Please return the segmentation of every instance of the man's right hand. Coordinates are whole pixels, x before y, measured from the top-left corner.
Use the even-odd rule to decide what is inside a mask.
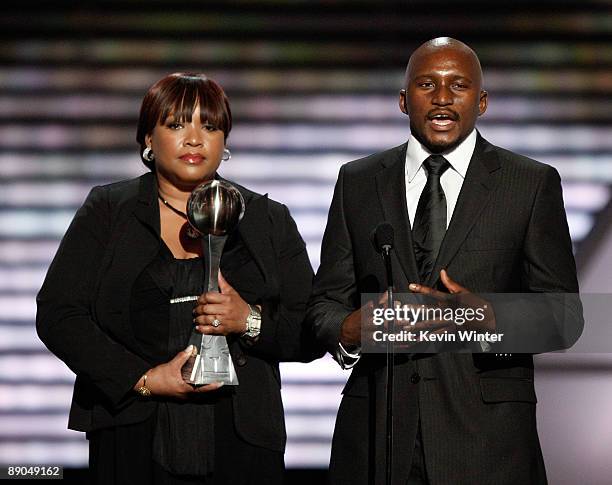
[[[146,386],[151,392],[152,396],[161,396],[179,399],[187,399],[190,394],[213,391],[221,387],[223,383],[215,383],[197,387],[187,384],[183,379],[181,373],[182,368],[189,358],[193,347],[189,346],[188,348],[180,352],[170,361],[164,364],[159,365],[147,372],[147,377]],[[134,387],[135,391],[139,388],[143,380],[141,377]]]
[[[370,301],[365,305],[349,314],[342,323],[341,327],[339,340],[345,348],[352,346],[360,346],[362,334],[362,321],[367,322],[366,331],[368,337],[375,329],[373,322],[373,317],[374,303]],[[387,293],[383,292],[379,297],[378,305],[387,308]]]
[[[361,342],[361,327],[362,311],[367,311],[369,305],[370,309],[370,312],[373,307],[372,302],[368,302],[365,306],[354,311],[346,317],[342,323],[340,333],[340,341],[344,347],[359,346]]]

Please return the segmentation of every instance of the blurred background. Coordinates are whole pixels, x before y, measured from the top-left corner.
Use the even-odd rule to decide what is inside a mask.
[[[235,124],[228,142],[234,157],[221,168],[220,174],[288,205],[308,245],[311,260],[316,269],[333,186],[341,163],[402,143],[409,137],[408,119],[397,108],[397,97],[411,50],[432,37],[450,35],[468,43],[480,54],[490,105],[478,128],[490,142],[555,166],[562,176],[566,208],[583,292],[608,293],[612,290],[612,4],[607,1],[504,2],[466,1],[281,0],[220,2],[123,0],[90,2],[2,2],[0,15],[0,464],[49,463],[79,469],[87,467],[87,443],[81,433],[65,430],[74,377],[66,366],[46,351],[34,332],[35,297],[65,229],[92,186],[137,176],[146,170],[140,161],[135,136],[141,98],[152,83],[172,71],[202,71],[222,84],[230,98]],[[536,377],[539,401],[538,423],[551,484],[612,484],[612,362],[608,355],[540,355]],[[288,483],[298,483],[299,476],[324,477],[340,392],[347,375],[329,357],[310,364],[283,365],[283,394],[289,439],[285,463],[293,470]]]

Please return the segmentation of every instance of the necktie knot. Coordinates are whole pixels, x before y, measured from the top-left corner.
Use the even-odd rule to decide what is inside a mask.
[[[427,157],[423,163],[427,171],[428,175],[432,175],[441,176],[450,166],[449,162],[441,155],[431,155]]]

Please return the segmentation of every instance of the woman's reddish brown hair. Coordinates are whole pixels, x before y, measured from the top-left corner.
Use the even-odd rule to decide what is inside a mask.
[[[192,113],[199,105],[201,122],[210,124],[223,131],[226,141],[232,126],[232,117],[228,99],[220,85],[213,80],[201,73],[173,73],[157,81],[147,92],[142,103],[138,125],[136,139],[140,146],[140,153],[142,161],[151,170],[155,170],[154,163],[142,158],[142,154],[146,146],[145,139],[146,135],[151,134],[157,124],[163,124],[170,115],[178,122],[191,122]]]

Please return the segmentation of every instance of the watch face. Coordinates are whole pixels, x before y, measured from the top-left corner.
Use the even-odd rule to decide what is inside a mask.
[[[254,338],[258,337],[260,333],[261,323],[261,315],[257,307],[249,304],[249,314],[246,321],[246,330],[243,335],[250,338]]]

